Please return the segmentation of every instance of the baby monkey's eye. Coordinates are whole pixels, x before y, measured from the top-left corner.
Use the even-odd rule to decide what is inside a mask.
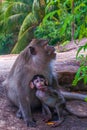
[[[43,82],[44,82],[44,79],[39,80]]]
[[[36,80],[36,83],[40,82],[38,81],[40,80]]]
[[[34,82],[35,84],[39,82],[39,80],[35,80]]]

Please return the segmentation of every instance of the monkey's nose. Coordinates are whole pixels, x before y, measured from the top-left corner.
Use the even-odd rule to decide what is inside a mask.
[[[43,83],[40,83],[40,87],[42,84]]]

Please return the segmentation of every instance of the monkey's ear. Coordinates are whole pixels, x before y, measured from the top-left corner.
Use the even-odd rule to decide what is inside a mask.
[[[30,46],[29,49],[30,49],[30,53],[33,55],[36,55],[36,51],[34,47]]]
[[[44,39],[40,40],[40,42],[42,46],[46,46],[48,44],[48,40],[42,40]]]
[[[29,87],[33,89],[34,87],[34,86],[33,82],[30,82]]]

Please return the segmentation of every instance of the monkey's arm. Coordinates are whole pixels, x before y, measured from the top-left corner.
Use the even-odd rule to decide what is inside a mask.
[[[59,96],[60,95],[61,95],[59,87],[59,85],[56,75],[52,75],[52,84],[50,84],[49,88],[51,92],[51,93],[55,94],[54,93]]]
[[[53,89],[55,89],[59,90],[59,84],[56,76],[53,75],[52,78],[52,84],[49,85],[51,85]]]
[[[58,95],[59,94],[57,90],[56,90],[51,87],[48,88],[49,93],[53,93],[51,94]]]
[[[21,92],[22,94],[23,95],[19,94],[18,96],[19,104],[19,109],[21,110],[23,117],[24,120],[28,127],[29,126],[35,126],[35,123],[32,118],[31,110],[30,103],[30,99],[28,97],[28,92],[27,94],[28,90],[26,93],[26,91],[22,89],[21,91],[20,89],[18,90],[20,94]],[[23,90],[23,91],[22,92],[22,90]]]
[[[21,110],[24,120],[27,124],[27,126],[35,126],[35,122],[33,121],[31,112],[30,99],[29,95],[30,93],[28,82],[28,74],[25,72],[27,71],[25,67],[22,71],[21,75],[19,77],[23,78],[21,79],[23,80],[19,79],[18,82],[18,94],[19,108]]]
[[[65,100],[63,96],[60,92],[61,91],[56,91],[58,90],[51,88],[53,87],[48,87],[48,91],[50,95],[54,97],[58,100],[59,104],[65,104]]]

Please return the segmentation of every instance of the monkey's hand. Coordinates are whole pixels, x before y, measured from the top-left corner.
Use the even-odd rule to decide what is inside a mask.
[[[46,124],[51,118],[50,117],[45,115],[43,118],[43,120]]]
[[[32,120],[34,121],[28,121],[30,120],[26,121],[27,127],[36,127],[36,121]]]
[[[58,96],[59,95],[57,91],[58,90],[51,89],[53,88],[48,88],[48,91],[50,94]]]

